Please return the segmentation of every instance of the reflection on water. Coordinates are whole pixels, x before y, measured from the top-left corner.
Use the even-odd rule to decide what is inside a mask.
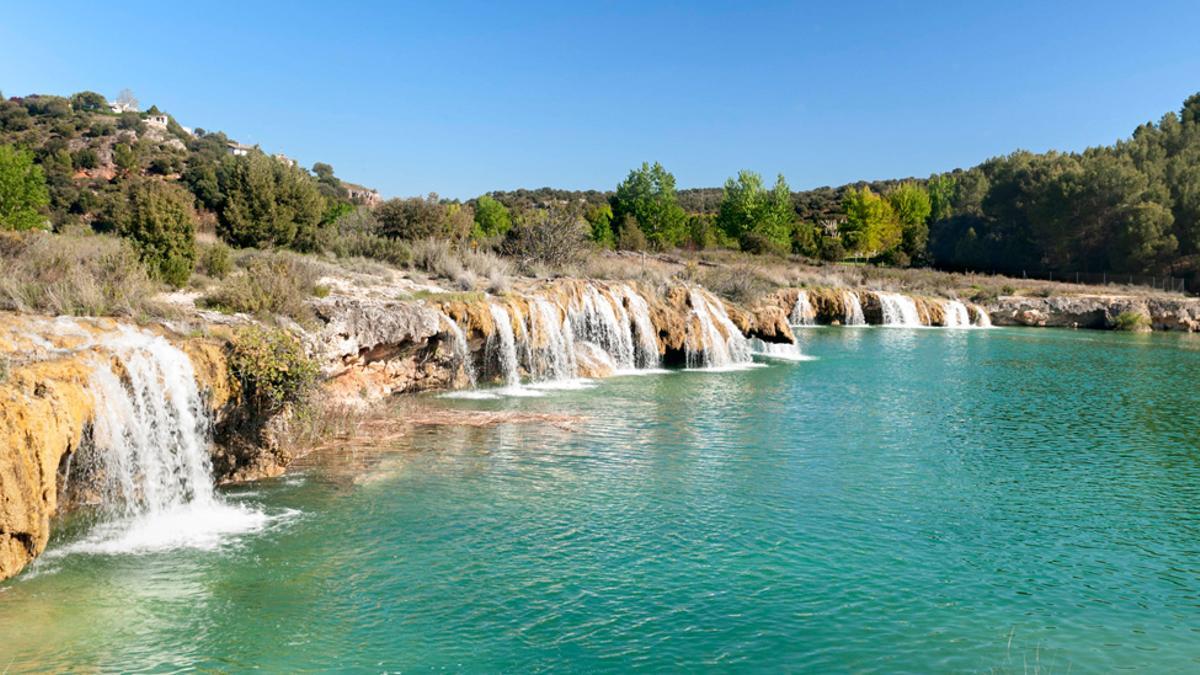
[[[546,397],[423,401],[450,410],[522,413],[525,423],[490,426],[418,426],[377,446],[356,446],[310,459],[294,475],[227,491],[229,503],[291,516],[255,532],[228,537],[211,551],[180,548],[133,556],[70,551],[88,536],[86,524],[60,526],[49,556],[0,589],[0,634],[13,670],[96,669],[451,669],[455,670],[785,668],[825,671],[1107,671],[1127,667],[1166,673],[1200,668],[1200,522],[1194,506],[1200,502],[1200,395],[1191,383],[1200,367],[1196,341],[1179,335],[1134,336],[1042,330],[953,331],[813,328],[798,332],[807,361],[721,374],[684,372],[607,380],[592,389],[546,392]],[[532,413],[570,413],[587,419],[571,429],[532,417]]]

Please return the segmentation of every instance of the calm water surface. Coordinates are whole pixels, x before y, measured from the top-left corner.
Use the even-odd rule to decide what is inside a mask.
[[[63,522],[47,555],[19,578],[0,585],[0,670],[344,669],[365,670],[765,670],[928,672],[1199,671],[1200,658],[1200,340],[1168,335],[1138,336],[1046,330],[809,329],[801,332],[805,351],[819,360],[722,374],[686,372],[608,380],[590,390],[495,401],[430,400],[431,404],[472,409],[578,413],[587,418],[574,433],[544,425],[427,429],[398,444],[227,492],[227,499],[273,517],[262,531],[224,537],[206,548],[114,555],[71,548],[87,535],[88,523]]]

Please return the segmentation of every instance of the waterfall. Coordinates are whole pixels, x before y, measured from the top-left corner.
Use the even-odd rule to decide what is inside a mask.
[[[880,302],[883,316],[882,321],[883,325],[894,326],[904,326],[908,327],[921,325],[919,315],[914,301],[910,297],[895,293],[875,292]]]
[[[575,330],[576,339],[592,343],[598,346],[610,356],[617,370],[632,370],[636,367],[634,345],[629,319],[623,306],[612,301],[610,297],[593,286],[589,285],[584,292],[581,302],[570,317]]]
[[[688,368],[724,368],[753,362],[748,341],[729,318],[722,304],[709,296],[706,292],[692,288],[689,297],[695,322],[689,323],[686,344],[686,360]],[[692,330],[698,326],[698,335]]]
[[[463,330],[457,323],[447,315],[443,314],[442,318],[449,328],[454,340],[453,346],[455,357],[461,361],[464,372],[467,376],[470,386],[473,387],[477,384],[477,377],[474,366],[472,355]]]
[[[796,301],[789,317],[789,323],[798,326],[814,325],[816,313],[805,290],[799,290]]]
[[[489,308],[496,328],[488,339],[487,350],[489,354],[489,359],[494,361],[503,377],[505,385],[511,387],[520,387],[519,364],[511,316],[505,306],[495,303],[489,303]]]
[[[535,297],[530,300],[531,310],[526,343],[527,369],[533,379],[540,382],[569,380],[577,377],[578,369],[575,352],[574,332],[569,317],[561,319],[558,308],[545,298]]]
[[[175,547],[215,548],[230,534],[260,529],[270,518],[259,511],[225,503],[214,489],[209,449],[211,422],[188,356],[159,335],[124,327],[96,341],[98,353],[89,383],[94,405],[90,442],[81,447],[65,477],[62,489],[68,490],[73,476],[88,478],[88,489],[94,488],[107,517],[84,538],[55,550],[52,555],[80,552],[113,554],[149,551]]]
[[[957,300],[949,300],[944,303],[943,308],[943,326],[951,328],[966,328],[971,326],[969,313],[965,305],[961,302]]]
[[[657,332],[650,316],[648,303],[635,289],[625,286],[622,291],[636,338],[635,342],[637,367],[644,369],[653,369],[658,367],[661,362]]]
[[[815,360],[815,357],[804,355],[797,343],[769,343],[753,337],[750,341],[752,353],[756,356],[768,359],[797,362]]]
[[[101,493],[104,507],[124,516],[160,512],[191,502],[205,505],[215,500],[208,447],[209,421],[195,381],[194,373],[188,356],[161,337],[126,329],[103,344],[120,365],[115,371],[109,359],[99,358],[90,381],[96,411],[92,430],[97,474],[102,482]]]
[[[976,313],[975,320],[973,326],[980,328],[988,328],[992,327],[992,323],[989,314],[981,307],[975,305]]]
[[[859,326],[866,325],[866,321],[858,294],[852,291],[843,291],[845,310],[843,325],[850,326]]]

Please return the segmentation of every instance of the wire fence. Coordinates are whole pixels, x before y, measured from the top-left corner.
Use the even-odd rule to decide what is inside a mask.
[[[1071,272],[1035,271],[1021,270],[1021,278],[1027,279],[1044,280],[1052,282],[1085,284],[1094,285],[1123,285],[1148,287],[1157,290],[1187,293],[1187,282],[1183,277],[1126,274],[1103,272],[1096,273],[1090,272]]]

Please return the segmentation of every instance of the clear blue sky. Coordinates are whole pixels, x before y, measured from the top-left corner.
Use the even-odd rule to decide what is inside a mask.
[[[544,186],[609,189],[642,160],[660,161],[676,175],[680,187],[717,186],[741,168],[786,175],[795,190],[862,179],[928,175],[1018,149],[1079,149],[1112,141],[1171,109],[1200,88],[1200,2],[1069,2],[573,3],[427,2],[415,3],[264,3],[82,2],[9,2],[0,12],[0,89],[6,96],[96,90],[110,97],[128,86],[146,107],[155,103],[188,126],[200,126],[311,163],[329,161],[340,176],[397,196],[429,192],[467,198],[489,190]]]

